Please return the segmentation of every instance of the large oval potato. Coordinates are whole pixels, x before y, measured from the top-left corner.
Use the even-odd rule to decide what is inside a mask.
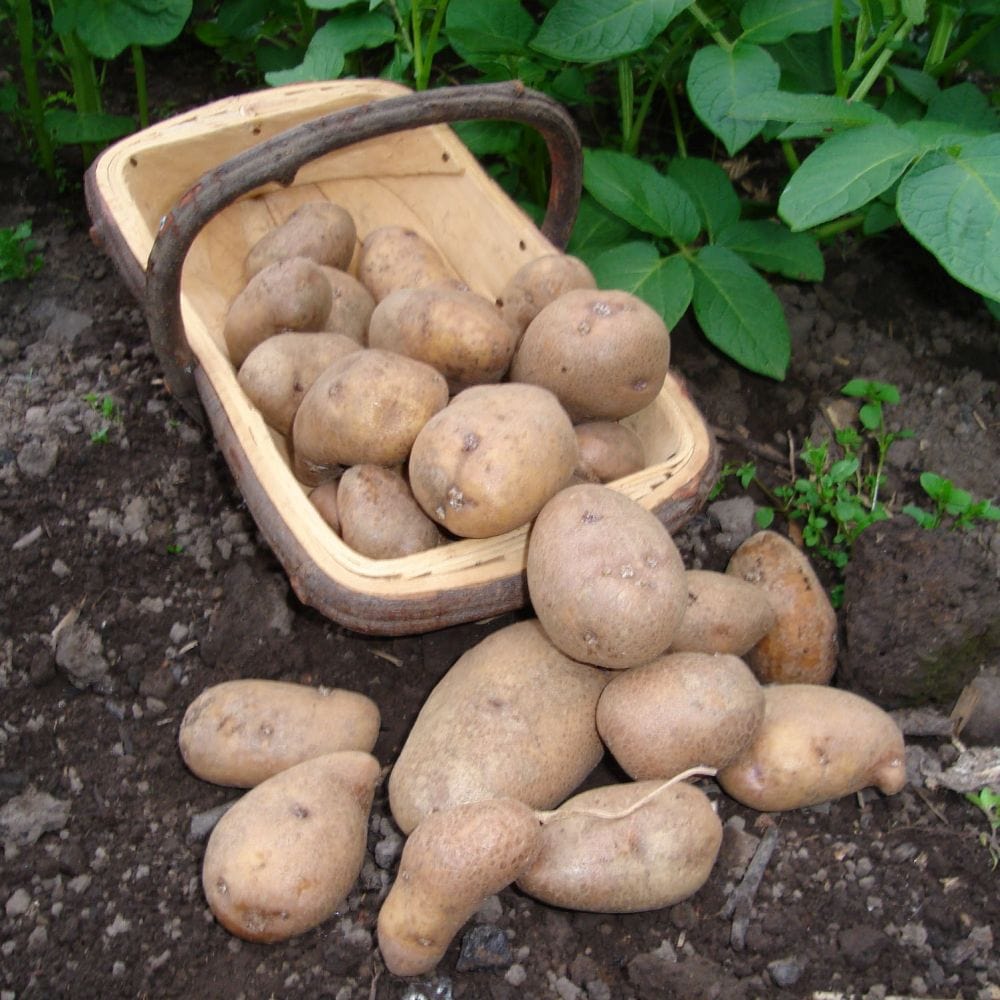
[[[311,929],[334,914],[356,882],[365,857],[367,825],[374,789],[380,774],[378,762],[368,753],[345,751],[316,757],[279,773],[251,789],[222,816],[210,835],[203,862],[202,882],[207,901],[217,920],[230,932],[247,940],[261,942],[282,941]]]
[[[480,538],[498,535],[530,522],[547,500],[570,481],[577,459],[577,443],[570,420],[552,393],[536,386],[506,384],[474,386],[456,395],[449,405],[426,423],[414,442],[408,468],[411,487],[423,510],[440,525],[458,536]]]
[[[432,812],[483,799],[513,797],[535,808],[551,808],[572,792],[601,759],[604,751],[594,722],[597,700],[608,678],[604,672],[568,659],[550,644],[536,620],[529,620],[498,630],[462,655],[436,686],[421,709],[390,776],[388,784],[390,806],[396,823],[405,834]]]
[[[511,365],[510,379],[542,386],[554,392],[575,422],[590,420],[617,420],[641,410],[655,399],[663,387],[669,363],[671,337],[661,317],[641,299],[624,291],[578,289],[567,292],[546,306],[525,329]]]
[[[744,661],[727,654],[672,653],[616,675],[605,689],[597,706],[598,732],[619,764],[634,779],[667,779],[697,766],[723,768],[748,748],[764,716],[764,691]]]
[[[581,483],[562,490],[547,503],[536,518],[528,541],[527,582],[532,606],[551,641],[569,657],[611,669],[631,668],[652,660],[668,647],[684,612],[687,594],[682,559],[667,529],[643,506],[607,486]]]
[[[539,857],[515,883],[522,891],[548,904],[574,910],[609,913],[639,912],[666,907],[691,896],[706,883],[722,843],[722,825],[707,796],[695,786],[680,782],[663,787],[663,782],[648,781],[595,788],[577,795],[544,819]]]
[[[460,280],[433,245],[413,230],[399,225],[387,225],[372,230],[363,241],[358,261],[358,277],[377,303],[397,289],[424,287],[441,283],[461,286]]]
[[[207,687],[187,708],[179,729],[179,745],[182,757],[191,771],[204,780],[236,787],[251,787],[279,772],[308,759],[339,750],[372,751],[379,732],[380,716],[377,704],[359,692],[261,679],[238,679]]]
[[[300,206],[280,225],[271,230],[255,243],[246,257],[245,270],[248,277],[252,277],[274,262],[292,257],[306,257],[321,265],[328,265],[345,271],[352,259],[357,241],[355,224],[351,215],[345,208],[327,201],[315,201]]]
[[[827,683],[835,672],[838,646],[836,613],[807,556],[789,540],[773,531],[761,531],[752,535],[734,552],[726,569],[727,573],[762,588],[775,615],[775,623],[744,656],[762,683]]]
[[[368,334],[369,346],[398,352],[429,364],[445,376],[451,392],[456,393],[475,384],[498,382],[505,374],[514,352],[517,339],[492,302],[472,292],[438,286],[430,288],[399,289],[382,299],[372,313]]]
[[[573,289],[596,289],[596,282],[588,267],[578,258],[564,253],[542,255],[524,264],[511,278],[504,287],[499,297],[500,308],[504,319],[511,327],[519,338],[530,323],[544,307],[566,292]]]
[[[855,694],[823,685],[805,684],[778,684],[765,687],[765,715],[753,742],[743,754],[716,776],[721,787],[736,800],[759,811],[782,811],[814,805],[852,794],[872,784],[888,795],[901,791],[906,781],[904,736],[890,716],[875,704]]]

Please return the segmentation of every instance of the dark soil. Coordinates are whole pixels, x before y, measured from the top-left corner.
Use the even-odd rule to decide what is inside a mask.
[[[210,823],[235,792],[201,782],[186,770],[177,752],[177,727],[187,705],[207,684],[253,675],[357,689],[377,700],[385,723],[375,753],[390,766],[426,694],[464,649],[517,616],[412,637],[381,639],[353,634],[298,603],[251,521],[215,446],[165,393],[139,309],[89,238],[79,196],[49,200],[6,135],[0,226],[31,217],[46,263],[37,277],[0,286],[5,306],[0,341],[0,549],[5,553],[0,621],[0,811],[5,857],[0,876],[0,1000],[33,997],[404,998],[630,998],[870,996],[1000,997],[998,876],[981,841],[985,818],[956,791],[925,785],[916,767],[908,788],[891,798],[869,791],[817,808],[770,816],[743,809],[706,782],[727,830],[722,853],[709,881],[693,898],[662,911],[616,917],[558,911],[509,889],[489,900],[427,981],[408,983],[385,972],[372,939],[379,903],[392,877],[399,845],[382,790],[375,800],[366,866],[341,915],[296,940],[269,946],[241,943],[214,922],[201,892],[200,867]],[[720,438],[724,461],[754,460],[772,486],[787,473],[778,457],[820,432],[843,383],[857,375],[895,383],[904,397],[891,421],[916,433],[896,448],[888,470],[895,506],[920,499],[915,477],[930,468],[981,496],[996,495],[1000,453],[997,327],[974,299],[955,287],[907,240],[894,236],[863,246],[835,246],[823,286],[781,288],[794,334],[793,370],[782,385],[749,375],[713,352],[690,327],[675,331],[674,361]],[[977,551],[977,578],[942,588],[940,577],[959,567],[902,543],[869,566],[876,580],[848,579],[849,594],[867,611],[862,657],[845,631],[842,670],[834,681],[864,688],[873,635],[890,635],[898,659],[916,661],[946,620],[981,638],[997,615],[1000,548],[995,530],[964,536]],[[698,514],[676,537],[689,566],[721,569],[747,524],[743,490],[732,488],[739,524],[726,506]],[[997,646],[985,641],[954,653],[944,669],[949,683],[916,699],[946,712],[965,679],[998,663]],[[930,567],[948,602],[897,627],[891,568],[917,580]],[[735,906],[734,890],[760,845],[774,848],[756,895]],[[911,745],[947,766],[958,754],[945,737],[912,736]],[[605,763],[589,783],[618,777]],[[865,585],[876,585],[882,600],[866,599]],[[909,584],[907,602],[925,591]]]

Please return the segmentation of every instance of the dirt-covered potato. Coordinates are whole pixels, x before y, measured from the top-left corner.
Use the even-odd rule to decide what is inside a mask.
[[[487,898],[511,884],[537,856],[539,845],[539,825],[533,811],[517,800],[506,798],[470,803],[430,815],[418,826],[403,848],[397,877],[380,911],[377,930],[380,950],[388,970],[399,977],[429,973],[440,961],[456,934]]]
[[[728,765],[748,748],[763,718],[765,693],[744,661],[728,654],[672,653],[616,675],[603,692],[597,708],[597,724],[600,735],[619,764],[634,779],[666,779],[698,766],[718,768]]]
[[[443,540],[438,527],[418,505],[403,475],[395,469],[374,465],[356,465],[345,471],[339,482],[337,502],[341,536],[347,545],[364,555],[377,559],[400,557],[433,548]]]
[[[350,338],[363,346],[367,344],[367,330],[375,304],[371,295],[359,281],[350,274],[333,267],[323,266],[321,270],[329,282],[332,296],[331,308],[322,326],[324,331],[341,334]]]
[[[776,624],[776,617],[765,590],[733,575],[705,570],[686,570],[687,602],[684,615],[670,646],[671,652],[727,653],[742,657]]]
[[[530,533],[527,558],[527,582],[532,606],[551,641],[567,655],[584,662],[617,670],[651,661],[668,647],[683,615],[687,595],[682,559],[668,531],[655,516],[635,501],[609,487],[596,484],[582,484],[566,488],[554,496],[540,512]]]
[[[350,264],[357,242],[356,228],[352,216],[345,208],[327,201],[318,201],[302,205],[291,214],[285,222],[265,234],[251,249],[245,261],[245,272],[249,279],[274,262],[292,257],[306,257],[321,265],[328,265],[345,271]]]
[[[646,465],[643,443],[636,432],[629,427],[614,421],[593,421],[575,425],[575,430],[579,451],[579,461],[575,471],[582,481],[601,483],[607,483],[641,471]]]
[[[722,825],[707,796],[696,787],[680,781],[665,787],[658,780],[600,787],[578,794],[543,819],[541,849],[535,862],[517,879],[517,888],[547,904],[573,910],[608,913],[638,912],[666,907],[691,896],[706,883],[722,843]]]
[[[339,334],[288,332],[270,337],[252,350],[240,367],[237,378],[244,391],[271,427],[286,435],[290,434],[295,413],[305,393],[326,367],[340,358],[361,349],[355,341]]]
[[[492,302],[472,292],[437,286],[429,288],[399,289],[382,299],[372,314],[368,334],[369,346],[399,352],[431,365],[446,377],[451,392],[456,393],[475,384],[498,382],[505,373],[514,352],[516,338]]]
[[[773,531],[760,531],[751,536],[734,552],[726,569],[727,573],[763,589],[775,616],[775,623],[744,656],[762,683],[795,683],[826,684],[835,672],[838,646],[836,613],[807,556],[789,540]]]
[[[432,691],[420,711],[388,780],[389,800],[395,822],[407,834],[428,814],[466,802],[511,796],[535,808],[551,808],[571,793],[602,758],[603,748],[595,726],[596,703],[608,677],[603,671],[570,660],[551,645],[534,619],[501,628],[462,655]]]
[[[762,811],[783,811],[809,806],[846,796],[872,785],[886,794],[895,794],[905,786],[906,774],[903,734],[891,717],[874,703],[847,691],[814,684],[777,684],[766,686],[764,718],[750,747],[716,777],[725,792],[744,805]]]
[[[344,902],[359,875],[365,856],[368,819],[375,786],[380,774],[378,762],[368,753],[344,751],[309,759],[270,778],[250,790],[225,813],[213,830],[204,853],[202,886],[214,917],[230,932],[247,940],[261,942],[282,941],[307,931],[333,915]]]
[[[578,258],[564,254],[546,254],[523,265],[511,278],[502,290],[498,299],[503,317],[519,337],[542,309],[567,291],[574,289],[596,289],[596,282],[588,267]]]
[[[309,493],[309,500],[332,530],[339,534],[340,530],[340,524],[337,500],[338,480],[328,480],[313,488]]]
[[[190,770],[205,781],[236,787],[251,787],[304,760],[340,750],[372,751],[379,732],[380,714],[375,702],[358,692],[262,679],[241,679],[222,682],[207,688],[188,706],[179,730],[179,751]]]
[[[474,386],[456,395],[449,405],[429,420],[415,439],[409,462],[409,480],[416,499],[431,518],[455,535],[478,538],[495,536],[529,523],[546,501],[569,482],[578,457],[576,439],[568,416],[551,393],[536,386],[513,384]]]
[[[358,278],[378,303],[396,289],[425,287],[442,283],[460,286],[461,281],[434,246],[412,229],[396,225],[387,225],[371,231],[362,242],[357,268]]]
[[[669,365],[670,337],[662,318],[642,300],[625,291],[576,289],[565,293],[545,307],[526,328],[511,364],[510,379],[542,386],[555,393],[576,423],[589,420],[617,420],[641,410],[655,399],[663,385]]]
[[[318,265],[305,257],[295,257],[275,262],[256,274],[231,302],[225,318],[223,336],[230,360],[238,369],[252,350],[266,339],[281,332],[319,330],[331,309],[332,295],[329,284]]]
[[[396,465],[405,461],[419,432],[433,415],[444,408],[448,401],[448,390],[444,377],[430,366],[396,353],[371,349],[364,349],[345,356],[325,369],[302,399],[294,420],[292,434],[295,473],[306,485],[315,485],[324,479],[334,477],[341,466],[360,464]]]

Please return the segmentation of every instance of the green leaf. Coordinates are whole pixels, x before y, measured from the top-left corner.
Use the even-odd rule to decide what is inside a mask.
[[[656,236],[670,238],[680,243],[688,243],[696,239],[700,229],[697,212],[694,204],[678,183],[661,174],[650,164],[629,155],[610,150],[586,150],[584,156],[584,187],[597,201],[639,230]]]
[[[761,44],[780,42],[793,35],[813,33],[832,24],[832,4],[827,0],[749,0],[740,12],[740,22],[743,29],[741,40]]]
[[[822,281],[825,273],[825,262],[816,240],[808,233],[794,233],[778,222],[765,220],[748,220],[734,222],[719,233],[714,242],[738,253],[756,268],[799,281]]]
[[[926,0],[900,0],[904,16],[916,25],[922,24],[926,18]]]
[[[814,34],[794,36],[784,41],[767,47],[768,52],[780,67],[782,89],[815,93],[826,93],[834,90],[835,84],[831,61],[829,57],[832,32],[824,30]]]
[[[588,261],[598,252],[609,247],[618,245],[625,241],[632,231],[632,227],[618,216],[614,215],[592,197],[585,193],[581,199],[575,223],[566,251]]]
[[[680,185],[695,204],[703,227],[712,240],[722,228],[739,219],[740,207],[739,199],[728,176],[721,166],[710,160],[694,157],[675,157],[670,161],[667,172],[669,177]]]
[[[273,71],[265,73],[265,81],[273,87],[296,82],[337,79],[343,71],[345,64],[345,51],[340,43],[335,21],[331,20],[317,30],[310,41],[301,63],[289,69]]]
[[[66,109],[53,109],[46,112],[44,119],[46,129],[54,142],[61,144],[92,144],[103,145],[135,131],[136,123],[131,117],[97,113],[80,113]]]
[[[779,200],[779,214],[793,230],[802,230],[841,216],[866,204],[896,181],[920,152],[915,139],[904,130],[888,124],[872,124],[834,135],[808,156],[788,182]]]
[[[372,12],[342,14],[327,22],[319,31],[330,29],[345,54],[364,49],[372,49],[392,41],[395,36],[395,24],[388,15]]]
[[[528,43],[535,31],[535,22],[518,0],[490,0],[489,4],[478,0],[451,0],[446,12],[445,27],[449,43],[462,59],[475,66],[486,57],[494,59],[498,56],[521,54],[526,53]]]
[[[936,80],[928,74],[918,70],[902,66],[890,65],[890,71],[902,88],[922,103],[926,105],[940,93],[940,89]]]
[[[692,0],[558,0],[546,16],[532,44],[533,48],[557,59],[575,62],[598,62],[610,60],[645,48],[661,33],[674,18],[691,4]]]
[[[1000,117],[995,109],[991,106],[985,93],[971,83],[964,82],[938,93],[929,101],[926,119],[950,123],[961,126],[968,131],[988,133],[997,131],[1000,126]]]
[[[329,11],[339,10],[359,3],[359,0],[305,0],[305,5],[310,8],[318,10]]]
[[[675,327],[690,305],[693,288],[693,278],[687,261],[678,254],[662,258],[654,244],[636,241],[606,250],[591,261],[591,268],[599,288],[618,288],[635,294],[660,314],[669,329]]]
[[[19,102],[17,89],[15,85],[11,83],[7,83],[0,87],[0,114],[5,114],[12,115],[17,107]]]
[[[491,121],[469,121],[454,124],[453,128],[465,145],[477,156],[496,155],[509,156],[517,150],[520,144],[524,128],[515,122]]]
[[[967,141],[952,154],[943,151],[928,154],[900,183],[896,207],[902,224],[913,237],[930,251],[952,277],[988,297],[1000,300],[1000,134]]]
[[[983,303],[994,319],[1000,322],[1000,300],[990,297],[983,296]]]
[[[177,38],[191,14],[193,0],[61,0],[57,9],[59,33],[76,32],[80,40],[91,54],[101,59],[112,60],[131,45],[156,46],[168,44]]]
[[[790,355],[790,335],[781,305],[771,288],[740,256],[725,247],[705,246],[700,249],[692,261],[694,276],[693,306],[698,321],[709,340],[720,349],[749,370],[780,380],[786,373]]]
[[[778,65],[764,49],[752,44],[738,43],[730,52],[716,45],[708,45],[699,49],[692,59],[687,76],[687,90],[690,103],[697,116],[710,131],[721,139],[730,155],[735,154],[761,131],[763,123],[742,121],[731,116],[731,110],[739,99],[751,94],[776,90],[781,73]]]
[[[777,90],[772,90],[739,98],[730,110],[730,116],[741,120],[764,123],[770,120],[817,125],[824,131],[839,128],[886,122],[886,118],[879,111],[863,102],[854,102],[832,95],[808,94],[798,94]]]

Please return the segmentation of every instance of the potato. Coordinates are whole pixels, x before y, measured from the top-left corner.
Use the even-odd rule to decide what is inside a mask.
[[[573,289],[596,289],[596,282],[588,267],[578,258],[564,254],[547,254],[526,263],[511,278],[502,290],[498,299],[503,317],[519,338],[529,324],[545,306],[566,292]]]
[[[500,629],[463,654],[435,687],[420,711],[388,780],[389,801],[394,820],[405,834],[431,813],[481,799],[513,797],[535,808],[550,808],[570,794],[603,757],[603,747],[596,730],[595,713],[598,698],[608,678],[604,672],[568,659],[550,644],[536,621],[528,620]]]
[[[619,764],[634,779],[666,779],[698,766],[717,768],[726,766],[746,750],[756,734],[764,713],[764,691],[744,662],[733,655],[694,653],[672,653],[616,675],[604,690],[597,709],[598,732]]]
[[[267,423],[282,434],[290,435],[295,413],[305,393],[322,371],[339,358],[361,349],[359,344],[345,336],[329,333],[283,333],[268,338],[252,350],[241,366],[237,377],[240,385],[251,401],[259,410]]]
[[[418,288],[443,282],[461,285],[460,281],[435,247],[412,229],[396,225],[387,225],[371,231],[364,239],[358,261],[358,278],[378,303],[391,292],[403,288]]]
[[[345,471],[339,483],[337,502],[342,537],[347,545],[364,555],[377,559],[400,557],[433,548],[442,541],[442,536],[436,525],[420,508],[402,474],[396,470],[374,465],[357,465]]]
[[[775,614],[775,624],[744,656],[762,683],[827,683],[835,672],[838,646],[836,614],[824,589],[805,554],[786,538],[772,531],[761,531],[749,537],[732,555],[725,572],[762,588]]]
[[[398,352],[429,364],[442,373],[448,382],[450,392],[456,393],[472,385],[499,381],[509,366],[516,343],[514,333],[491,302],[472,292],[434,286],[429,288],[399,289],[382,299],[372,313],[367,340],[370,346]]]
[[[575,436],[569,418],[551,393],[536,386],[506,384],[471,387],[456,395],[448,407],[429,420],[415,439],[409,463],[409,480],[416,499],[428,516],[455,535],[479,538],[499,535],[528,523],[548,499],[569,482],[578,456]]]
[[[683,615],[687,595],[682,559],[669,533],[653,514],[623,494],[603,485],[583,484],[565,488],[546,504],[536,519],[529,538],[527,561],[527,583],[532,606],[551,641],[566,655],[583,662],[613,669],[632,668],[653,659],[668,647]]]
[[[340,524],[337,501],[338,480],[329,480],[313,488],[309,493],[309,500],[330,528],[339,535],[340,529]]]
[[[292,257],[306,257],[321,265],[327,265],[344,270],[350,265],[357,241],[355,225],[351,214],[342,207],[326,201],[318,201],[302,205],[291,214],[285,222],[265,234],[251,249],[245,261],[245,271],[249,279],[274,262]]]
[[[576,289],[565,293],[545,307],[525,329],[510,368],[510,380],[540,385],[555,393],[575,423],[590,420],[617,420],[643,409],[654,400],[663,387],[670,356],[670,336],[660,316],[642,300],[624,291]]]
[[[318,330],[331,309],[332,295],[329,284],[317,264],[304,257],[294,257],[273,263],[256,274],[232,301],[225,317],[223,336],[230,360],[238,369],[253,349],[269,337],[281,332]]]
[[[209,905],[218,922],[233,934],[250,941],[269,942],[285,940],[313,928],[338,910],[358,878],[365,856],[368,816],[380,769],[377,760],[367,753],[344,751],[313,758],[273,776],[249,791],[222,816],[209,838],[203,862],[202,885]]]
[[[643,443],[634,430],[622,424],[612,421],[593,421],[576,425],[575,429],[580,457],[575,471],[582,481],[607,483],[641,471],[646,465]]]
[[[904,787],[906,779],[904,741],[898,726],[885,711],[862,697],[843,690],[812,684],[779,684],[766,686],[764,719],[751,746],[716,777],[727,794],[747,806],[762,811],[780,811],[806,807],[849,795],[873,784],[886,794],[895,794]]]
[[[379,947],[388,970],[399,977],[428,973],[438,964],[458,931],[482,904],[484,900],[512,883],[535,858],[539,847],[539,824],[533,812],[520,802],[510,798],[466,804],[427,816],[404,845],[397,877],[380,910],[377,927]]]
[[[203,780],[236,787],[251,787],[279,772],[308,759],[339,750],[372,751],[381,725],[379,709],[371,699],[354,691],[259,679],[243,679],[223,682],[206,688],[188,707],[179,730],[180,753],[190,770]]]
[[[687,602],[684,615],[671,643],[671,652],[727,653],[742,657],[776,624],[776,617],[766,591],[733,575],[704,570],[686,570]]]
[[[690,897],[706,883],[721,846],[722,825],[705,793],[683,781],[665,786],[656,780],[595,788],[575,796],[544,819],[539,857],[517,880],[517,888],[548,904],[574,910],[608,913],[638,912],[662,908]]]
[[[360,464],[396,465],[406,460],[417,434],[430,418],[448,403],[448,391],[444,377],[429,366],[396,353],[364,348],[342,358],[325,369],[302,399],[293,424],[292,438],[296,474],[308,485],[314,485],[336,473],[339,467]]]
[[[320,268],[331,286],[332,301],[331,308],[322,325],[324,331],[341,334],[352,339],[363,346],[367,344],[367,329],[376,303],[370,294],[358,280],[346,272],[333,267],[324,266]]]

